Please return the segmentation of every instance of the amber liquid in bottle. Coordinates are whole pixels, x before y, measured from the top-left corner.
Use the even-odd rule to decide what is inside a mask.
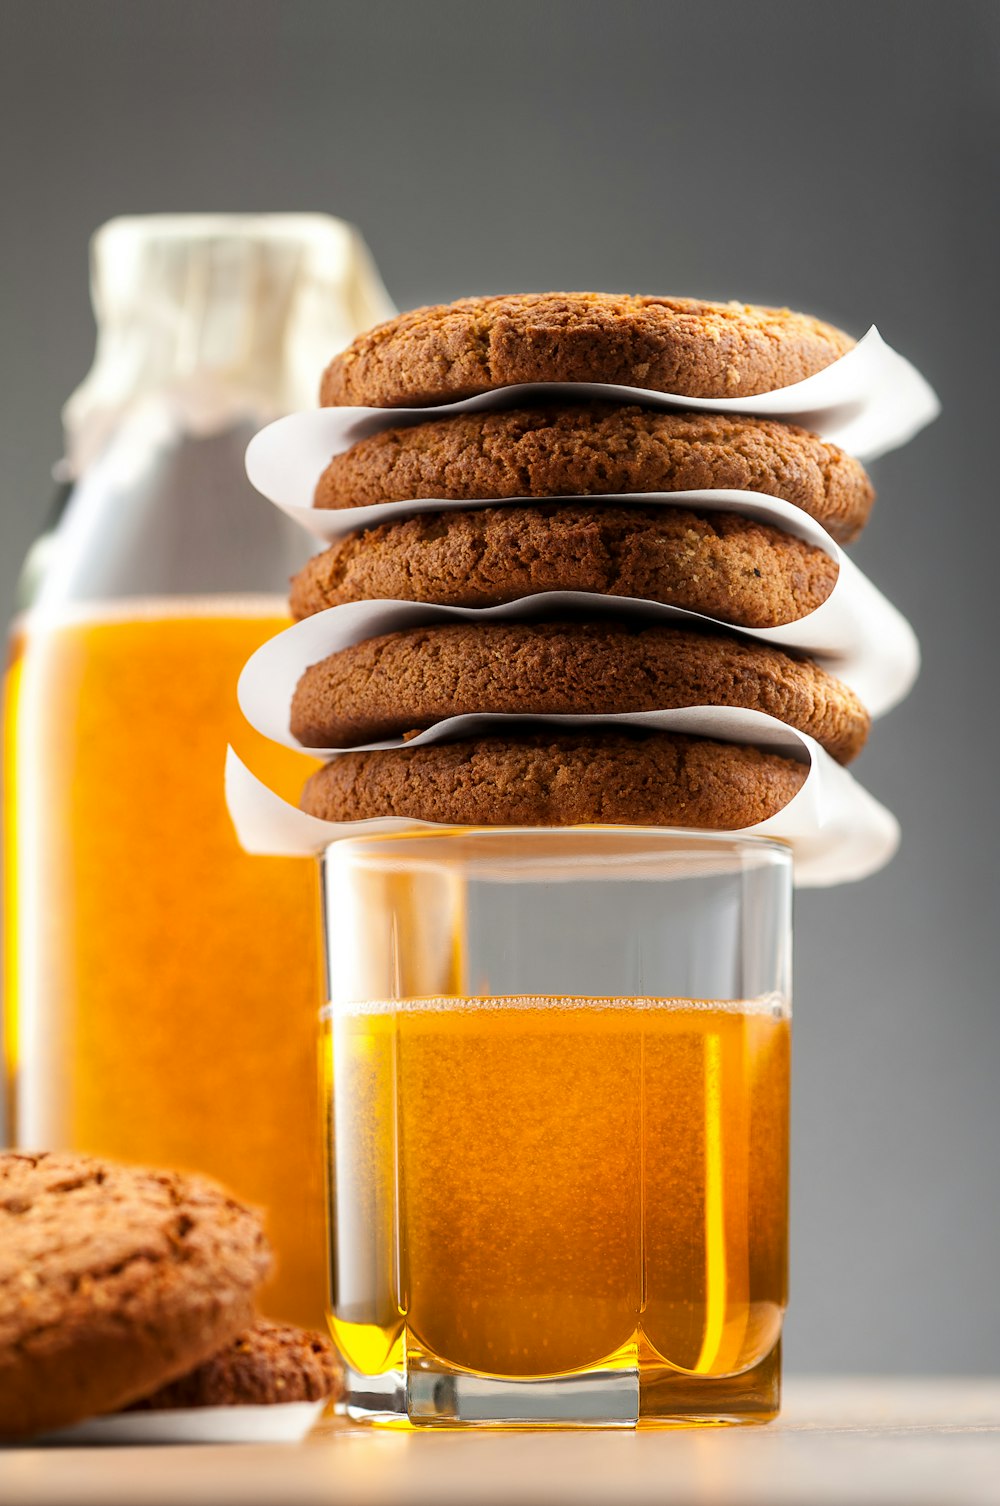
[[[225,806],[222,769],[228,741],[285,797],[295,799],[307,766],[302,758],[265,741],[247,729],[236,706],[235,683],[248,654],[287,623],[281,598],[125,601],[67,612],[65,618],[15,633],[7,691],[5,812],[8,899],[18,898],[9,918],[5,997],[19,1009],[7,1009],[14,1117],[19,1144],[68,1148],[208,1172],[266,1210],[279,1270],[261,1297],[265,1310],[311,1326],[321,1321],[325,1288],[314,1026],[320,997],[316,878],[310,861],[249,857],[237,844]]]

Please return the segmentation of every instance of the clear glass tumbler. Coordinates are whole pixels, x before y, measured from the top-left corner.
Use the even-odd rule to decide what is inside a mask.
[[[779,1406],[781,1325],[786,1296],[791,858],[786,846],[764,839],[664,829],[444,829],[336,842],[322,858],[329,1002],[324,1012],[332,1331],[348,1369],[348,1414],[385,1423],[625,1426],[770,1419]]]

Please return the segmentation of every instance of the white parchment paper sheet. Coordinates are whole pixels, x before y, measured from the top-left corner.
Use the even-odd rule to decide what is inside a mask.
[[[243,713],[254,728],[272,740],[293,748],[302,747],[289,730],[290,705],[295,688],[305,669],[329,655],[370,638],[418,626],[451,622],[493,622],[550,619],[581,612],[591,617],[628,617],[654,623],[701,624],[715,620],[659,603],[579,592],[548,592],[489,608],[463,608],[397,601],[369,601],[344,604],[306,618],[266,641],[248,660],[238,682],[238,700]],[[849,587],[845,594],[860,611],[854,616],[825,611],[833,598],[801,623],[782,629],[761,629],[745,634],[778,647],[789,646],[813,652],[830,671],[850,684],[873,714],[884,712],[908,690],[917,671],[919,657],[915,638],[907,623],[847,560],[843,561]],[[308,750],[319,757],[342,749]],[[399,745],[396,739],[378,746]]]
[[[227,1406],[123,1412],[92,1418],[56,1431],[33,1442],[66,1445],[137,1445],[199,1443],[250,1443],[279,1442],[296,1443],[303,1440],[327,1404],[323,1400],[316,1402],[297,1402],[266,1405]]]
[[[696,707],[670,711],[591,717],[548,716],[532,718],[534,722],[560,728],[623,724],[665,730],[766,747],[809,763],[809,773],[801,789],[780,813],[744,831],[789,841],[794,851],[796,884],[805,887],[820,887],[863,878],[887,864],[898,846],[899,828],[895,818],[811,738],[760,712],[720,707]],[[344,823],[321,821],[287,803],[256,778],[230,747],[226,767],[227,802],[239,841],[249,853],[290,856],[316,854],[335,840],[354,836],[431,828],[440,824],[390,816]],[[407,747],[454,738],[493,735],[520,718],[492,715],[453,717],[421,733]]]
[[[664,409],[684,409],[760,416],[797,423],[862,460],[871,460],[907,442],[937,416],[940,404],[932,388],[911,363],[886,344],[874,325],[852,350],[818,373],[798,383],[757,396],[741,398],[694,398],[619,385],[598,383],[554,383],[514,385],[454,403],[415,408],[330,407],[313,414],[295,414],[281,421],[293,433],[296,420],[322,418],[322,430],[327,446],[326,462],[370,433],[464,413],[525,405],[542,397],[548,400],[636,403]]]

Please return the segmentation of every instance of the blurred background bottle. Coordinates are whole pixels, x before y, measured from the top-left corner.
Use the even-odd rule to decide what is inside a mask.
[[[251,489],[242,471],[245,443],[261,424],[297,407],[313,406],[323,364],[358,331],[393,312],[367,251],[354,228],[320,215],[147,217],[111,221],[93,239],[92,284],[98,332],[95,366],[65,408],[67,454],[54,522],[28,556],[11,636],[4,722],[5,1029],[10,1139],[25,1147],[73,1149],[209,1172],[265,1208],[280,1264],[262,1302],[271,1315],[321,1325],[325,1288],[316,1068],[317,1013],[321,1000],[317,887],[311,861],[247,858],[236,844],[224,803],[223,768],[227,741],[273,787],[294,800],[308,767],[303,759],[252,734],[238,713],[234,690],[242,663],[261,642],[287,624],[286,583],[309,549],[303,533]]]

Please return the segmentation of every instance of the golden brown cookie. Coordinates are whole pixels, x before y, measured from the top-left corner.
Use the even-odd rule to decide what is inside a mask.
[[[316,487],[315,506],[333,509],[426,498],[493,499],[715,489],[745,490],[782,498],[817,519],[840,542],[854,538],[867,520],[875,490],[860,462],[801,427],[763,419],[694,412],[666,412],[637,406],[596,403],[540,404],[513,410],[470,413],[387,430],[366,437],[332,460]]]
[[[522,825],[631,824],[733,830],[756,824],[781,810],[800,789],[809,769],[806,764],[755,748],[665,732],[602,728],[562,731],[522,728],[507,737],[489,737],[394,750],[343,754],[320,769],[306,784],[300,804],[311,815],[336,822],[388,815],[459,825]]]
[[[304,671],[293,695],[290,724],[293,735],[306,747],[344,747],[396,737],[459,714],[492,712],[516,715],[622,713],[701,705],[728,705],[762,711],[809,734],[842,763],[858,754],[867,736],[870,718],[853,691],[811,661],[731,634],[607,619],[558,622],[462,622],[422,626],[370,639],[335,653]]]
[[[340,1396],[342,1389],[342,1367],[329,1339],[320,1334],[261,1319],[208,1361],[134,1404],[127,1410],[151,1410],[240,1405],[264,1405],[295,1402],[311,1402]]]
[[[515,505],[444,513],[425,513],[349,535],[309,561],[291,583],[291,610],[298,619],[346,602],[370,599],[399,599],[471,607],[490,606],[544,591],[581,591],[664,602],[747,627],[768,627],[796,620],[817,608],[831,593],[839,570],[829,555],[795,537],[742,516],[724,513],[699,514],[671,506],[621,507],[558,503],[529,507]]]
[[[827,366],[855,345],[851,336],[819,320],[790,310],[690,299],[595,293],[543,293],[472,298],[410,311],[361,335],[327,367],[321,385],[322,405],[417,406],[452,401],[516,383],[605,382],[693,397],[747,397],[796,383]]]
[[[11,1152],[0,1155],[0,1436],[24,1437],[117,1409],[204,1362],[252,1323],[254,1292],[272,1263],[258,1215],[200,1177],[120,1165],[81,1155]]]

